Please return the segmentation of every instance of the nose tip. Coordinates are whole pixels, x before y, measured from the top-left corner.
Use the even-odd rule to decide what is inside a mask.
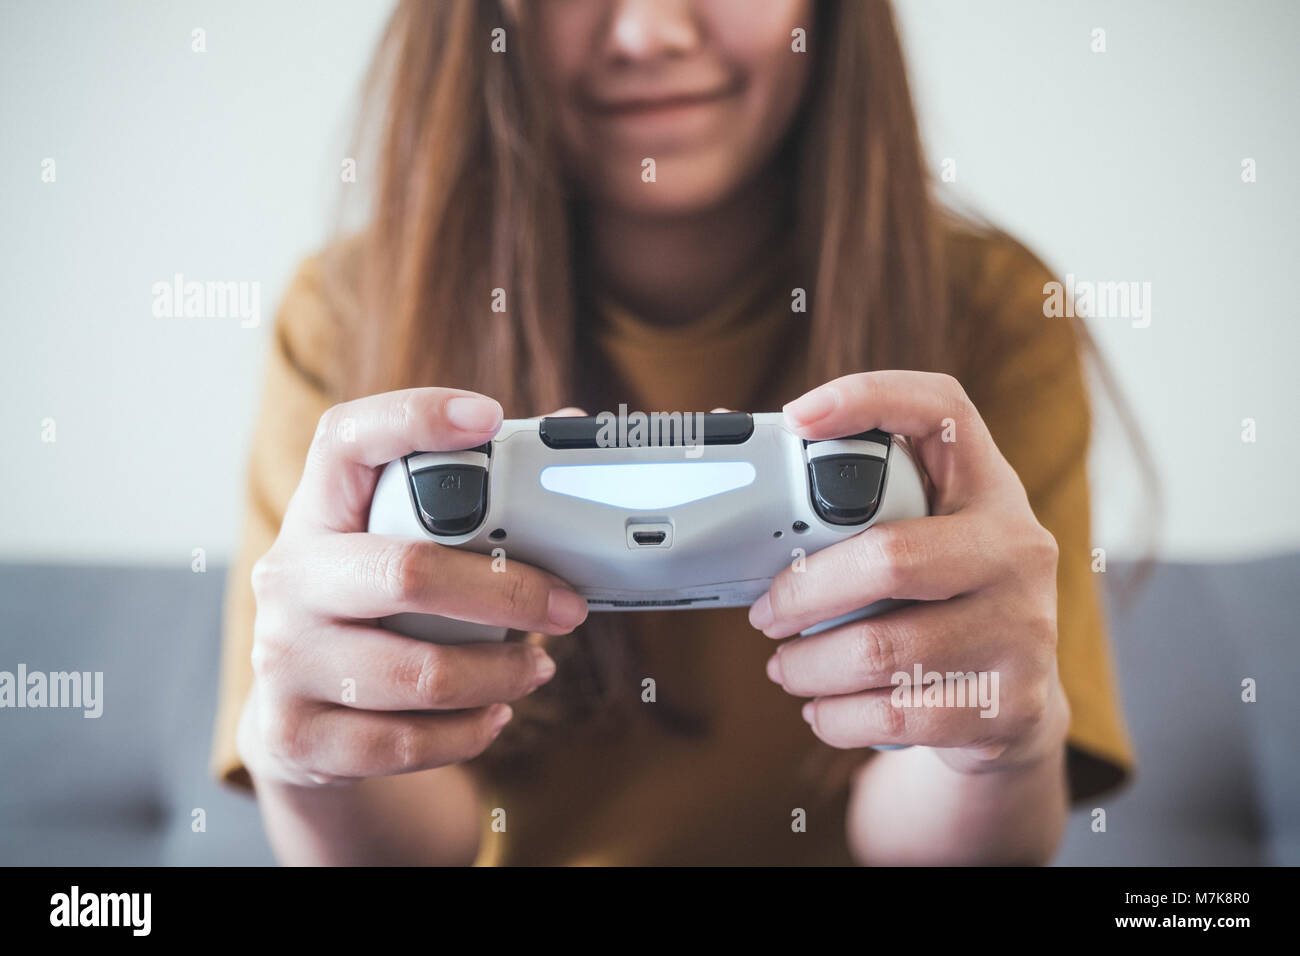
[[[627,59],[645,59],[688,51],[699,43],[699,32],[689,4],[680,0],[626,0],[616,6],[611,18],[610,42],[613,52]]]

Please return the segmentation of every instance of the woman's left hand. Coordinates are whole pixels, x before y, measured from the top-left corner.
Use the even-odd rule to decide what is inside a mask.
[[[1069,709],[1057,671],[1057,545],[1052,535],[1037,522],[1018,476],[996,448],[984,422],[958,382],[950,376],[904,370],[852,374],[819,386],[784,408],[788,424],[806,440],[836,438],[875,428],[910,436],[920,465],[932,481],[931,517],[882,523],[810,556],[780,573],[750,611],[750,623],[771,638],[783,638],[887,597],[919,601],[876,617],[782,643],[768,663],[767,674],[790,694],[810,699],[802,711],[817,736],[831,746],[920,745],[931,747],[951,768],[966,773],[1022,766],[1061,753],[1069,721]],[[923,674],[984,673],[985,687],[996,691],[992,706],[896,706],[897,674],[912,680],[917,664]]]

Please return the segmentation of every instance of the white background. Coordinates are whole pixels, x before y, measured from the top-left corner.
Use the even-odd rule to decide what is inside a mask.
[[[389,4],[355,2],[86,3],[22,1],[0,13],[0,456],[0,559],[188,564],[195,546],[219,562],[236,546],[247,445],[274,308],[297,262],[328,237],[340,197],[339,162],[348,154],[356,92]],[[1146,330],[1116,318],[1091,323],[1139,418],[1161,473],[1165,523],[1158,553],[1170,559],[1222,560],[1296,549],[1300,542],[1295,415],[1300,334],[1292,275],[1300,262],[1296,54],[1300,5],[1288,2],[1087,2],[904,0],[899,6],[931,160],[955,159],[958,179],[945,193],[1017,233],[1057,271],[1088,280],[1152,282],[1153,321]],[[195,279],[261,281],[263,325],[250,331],[234,320],[159,320],[151,315],[151,285],[178,272]],[[1098,544],[1121,556],[1139,547],[1130,527],[1145,510],[1124,440],[1103,421],[1094,458]],[[1242,158],[1257,160],[1258,183],[1240,182]],[[41,162],[51,156],[57,163],[57,182],[41,183]],[[206,29],[207,53],[189,50],[194,27]],[[1241,422],[1257,419],[1258,442],[1241,442]],[[1089,51],[1095,27],[1106,29],[1106,53]],[[57,442],[40,441],[45,418],[57,421]]]

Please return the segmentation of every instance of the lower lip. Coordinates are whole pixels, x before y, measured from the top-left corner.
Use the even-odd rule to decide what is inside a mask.
[[[720,109],[732,96],[716,96],[705,99],[686,100],[614,109],[595,110],[591,114],[597,122],[604,124],[625,138],[641,140],[656,140],[684,138],[705,131],[708,126],[715,122]]]

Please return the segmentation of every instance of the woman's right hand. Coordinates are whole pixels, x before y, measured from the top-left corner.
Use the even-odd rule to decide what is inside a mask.
[[[242,760],[255,780],[314,787],[435,768],[469,760],[490,745],[513,714],[509,705],[552,678],[556,665],[540,647],[522,643],[436,645],[378,628],[375,619],[399,612],[428,613],[546,634],[568,633],[586,618],[586,602],[558,577],[514,560],[494,571],[491,558],[422,540],[365,534],[372,495],[383,464],[412,452],[462,449],[488,442],[501,426],[502,410],[498,402],[470,391],[428,387],[380,394],[333,407],[321,418],[298,486],[290,501],[277,540],[253,568],[252,583],[257,603],[252,660],[254,681],[239,724],[238,745]]]

